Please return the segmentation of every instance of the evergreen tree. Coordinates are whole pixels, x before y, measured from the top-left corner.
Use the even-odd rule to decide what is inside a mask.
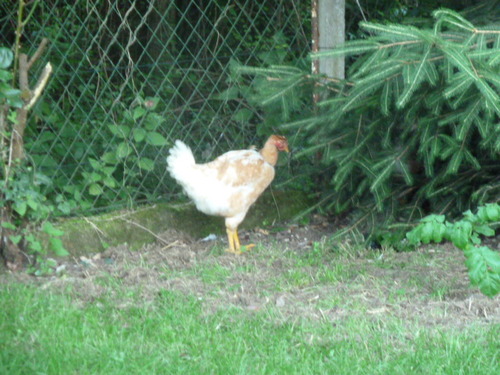
[[[340,213],[349,212],[359,215],[352,225],[374,229],[385,223],[406,220],[411,222],[430,212],[443,213],[460,213],[478,204],[500,201],[500,28],[498,23],[477,27],[456,12],[443,9],[433,12],[434,22],[432,29],[421,29],[406,25],[362,22],[361,26],[369,35],[366,39],[351,41],[331,51],[314,54],[312,59],[345,55],[351,62],[345,82],[310,75],[306,69],[286,66],[271,66],[266,68],[236,67],[237,73],[254,75],[252,100],[259,102],[271,118],[287,121],[280,128],[288,134],[299,150],[295,155],[303,167],[308,159],[314,165],[313,176],[320,176],[322,196],[316,207]],[[314,90],[322,99],[315,108],[312,104],[311,97]]]

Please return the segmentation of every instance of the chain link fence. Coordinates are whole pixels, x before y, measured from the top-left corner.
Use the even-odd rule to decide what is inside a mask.
[[[43,193],[54,198],[68,214],[130,206],[140,203],[171,199],[180,190],[167,175],[165,161],[169,148],[175,139],[182,139],[193,148],[197,161],[208,161],[221,152],[262,143],[264,136],[257,137],[257,126],[262,120],[259,111],[245,100],[245,84],[231,69],[232,64],[257,65],[300,61],[308,54],[310,42],[310,2],[298,0],[208,0],[204,1],[158,0],[46,0],[26,2],[25,14],[26,21],[21,42],[22,51],[32,55],[44,37],[49,39],[49,46],[35,68],[32,79],[36,78],[47,61],[52,63],[54,70],[48,86],[30,115],[25,141],[27,154]],[[14,45],[18,14],[17,1],[0,2],[0,45],[10,47]]]

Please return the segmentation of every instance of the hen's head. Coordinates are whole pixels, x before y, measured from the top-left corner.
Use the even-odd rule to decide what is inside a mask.
[[[284,151],[289,152],[288,143],[287,139],[283,136],[277,135],[273,135],[269,138],[268,142],[272,144],[280,151]]]

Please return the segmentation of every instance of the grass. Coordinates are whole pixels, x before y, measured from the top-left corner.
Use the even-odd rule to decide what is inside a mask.
[[[200,302],[192,297],[169,291],[162,291],[151,305],[119,308],[107,300],[82,307],[76,306],[69,297],[38,289],[32,285],[2,285],[0,296],[3,308],[0,331],[0,373],[9,374],[201,374],[209,373],[248,374],[286,373],[291,374],[408,374],[492,374],[498,363],[498,326],[477,327],[455,332],[430,330],[395,319],[381,319],[351,318],[338,325],[327,322],[314,322],[299,318],[284,322],[274,318],[275,310],[251,315],[236,309],[230,309],[207,316],[203,313]]]
[[[169,279],[197,281],[202,289],[187,291],[159,285],[146,299],[143,292],[147,285],[133,285],[117,273],[107,271],[96,274],[93,281],[103,292],[84,299],[69,284],[63,288],[48,287],[14,281],[0,282],[0,374],[240,374],[492,374],[498,371],[500,328],[498,324],[473,323],[439,325],[397,313],[415,301],[439,301],[446,299],[451,287],[444,277],[430,289],[427,281],[418,285],[412,277],[393,279],[393,272],[412,270],[429,265],[429,259],[419,254],[401,256],[388,252],[374,258],[370,253],[363,260],[329,252],[327,246],[315,245],[310,253],[282,253],[278,248],[270,249],[263,246],[246,259],[214,254],[204,257],[193,266],[178,270],[159,268],[159,283]],[[251,287],[255,288],[251,297],[272,300],[278,295],[286,295],[282,307],[270,302],[248,310],[232,303],[229,297]],[[153,272],[158,263],[148,263],[141,258],[139,268]],[[302,293],[307,295],[294,306],[289,299]],[[443,257],[430,264],[440,270]],[[131,260],[126,266],[132,276],[135,265]],[[301,313],[301,308],[314,312],[316,317]],[[284,262],[278,269],[275,263],[279,261]],[[346,314],[333,314],[338,309]]]

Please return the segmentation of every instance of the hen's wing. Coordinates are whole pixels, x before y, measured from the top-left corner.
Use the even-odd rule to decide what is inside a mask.
[[[205,164],[199,164],[194,167],[199,177],[199,185],[195,194],[188,194],[194,201],[199,210],[208,214],[229,217],[240,215],[244,216],[249,208],[273,180],[274,176],[274,167],[267,163],[257,151],[249,150],[231,151],[222,155],[213,161]]]

